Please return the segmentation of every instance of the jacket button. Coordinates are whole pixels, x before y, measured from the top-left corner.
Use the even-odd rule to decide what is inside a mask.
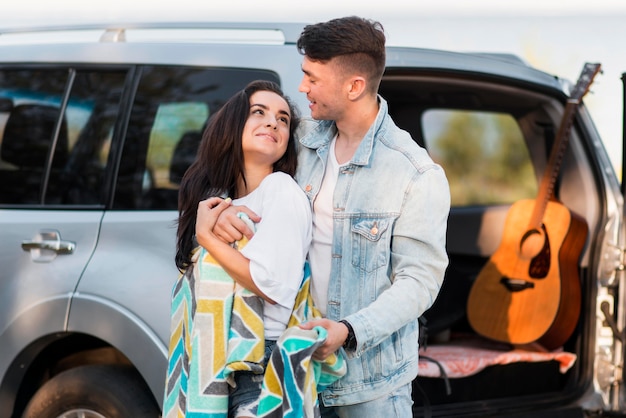
[[[372,227],[370,232],[371,232],[372,235],[377,235],[378,231],[378,229],[375,225],[374,227]]]
[[[305,190],[306,192],[310,192],[312,190],[312,186],[309,184],[310,185],[306,185]]]

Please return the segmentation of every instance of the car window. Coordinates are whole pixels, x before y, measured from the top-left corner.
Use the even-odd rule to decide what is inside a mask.
[[[104,203],[104,180],[114,123],[117,117],[125,75],[125,71],[108,71],[65,68],[52,70],[42,69],[12,69],[0,70],[0,128],[1,135],[0,150],[0,203],[11,204],[77,205],[96,205]]]
[[[278,78],[274,73],[260,70],[243,70],[212,68],[190,68],[171,66],[145,66],[140,69],[140,77],[131,112],[120,164],[113,208],[118,209],[143,209],[176,210],[179,183],[185,171],[195,158],[197,148],[208,119],[236,92],[254,79],[267,79],[278,82]]]
[[[0,74],[0,99],[2,103],[0,114],[0,204],[40,204],[46,166],[50,151],[57,136],[57,124],[60,112],[60,105],[67,81],[67,71],[57,70],[1,69]],[[53,166],[58,169],[63,165],[67,156],[66,125],[58,126],[59,132]]]
[[[170,168],[172,164],[172,158],[178,144],[185,135],[199,136],[209,116],[208,104],[200,102],[185,102],[181,103],[165,103],[158,108],[149,141],[146,163],[146,172],[150,174],[149,183],[145,184],[144,188],[171,189],[176,189],[180,180],[178,176],[170,175]]]
[[[449,181],[452,206],[464,206],[502,204],[512,203],[520,199],[535,197],[537,192],[537,180],[523,135],[514,117],[510,114],[491,112],[439,109],[424,112],[422,121],[424,142],[433,159],[443,166]]]
[[[115,123],[119,112],[123,88],[127,72],[123,70],[96,71],[78,70],[72,80],[70,93],[64,116],[67,126],[68,159],[58,181],[50,181],[45,198],[45,204],[84,205],[104,205],[106,194],[105,180]]]

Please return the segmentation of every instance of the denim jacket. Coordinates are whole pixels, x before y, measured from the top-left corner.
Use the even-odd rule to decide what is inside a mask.
[[[434,302],[442,283],[448,259],[445,247],[446,228],[450,205],[449,187],[444,172],[408,134],[395,125],[388,113],[386,101],[379,96],[379,111],[375,121],[360,144],[349,164],[340,170],[333,198],[334,209],[331,276],[328,293],[327,317],[334,320],[345,319],[352,325],[357,341],[357,350],[347,353],[349,372],[321,394],[326,406],[354,404],[371,400],[412,381],[418,373],[418,319]],[[336,133],[334,121],[303,121],[299,131],[298,169],[296,179],[312,203],[320,189],[331,141]]]

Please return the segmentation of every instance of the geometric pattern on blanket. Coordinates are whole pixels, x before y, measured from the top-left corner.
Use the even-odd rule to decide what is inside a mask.
[[[263,364],[264,348],[263,304],[261,298],[237,284],[209,254],[203,247],[197,247],[192,256],[192,267],[179,276],[172,293],[171,316],[171,332],[162,418],[197,417],[227,417],[229,386],[234,386],[233,372],[245,370],[261,374],[265,369]],[[270,361],[271,374],[265,373],[261,401],[265,417],[279,416],[312,417],[320,415],[316,392],[344,375],[346,368],[344,358],[334,353],[323,362],[311,361],[310,355],[326,338],[325,330],[321,328],[300,333],[296,325],[321,315],[314,306],[309,292],[310,272],[307,264],[288,327],[277,346],[279,357]],[[292,406],[299,405],[290,415],[271,415],[291,410]],[[292,364],[297,357],[300,367],[284,367],[284,364]],[[242,248],[245,242],[240,242],[237,248]],[[285,387],[284,381],[291,382]]]
[[[234,385],[232,372],[236,370],[248,370],[257,373],[263,373],[264,340],[263,335],[263,308],[260,298],[236,283],[210,255],[203,247],[197,247],[192,256],[192,267],[179,277],[173,289],[171,310],[172,320],[168,367],[166,381],[163,417],[195,416],[210,417],[225,417],[227,413],[229,385]]]
[[[257,414],[258,418],[281,418],[285,417],[296,418],[320,418],[318,393],[345,374],[346,366],[344,358],[340,355],[333,354],[324,361],[320,362],[312,359],[312,353],[326,340],[327,332],[323,327],[315,327],[311,330],[300,329],[297,325],[312,319],[321,318],[321,313],[315,308],[309,290],[310,270],[307,262],[305,266],[305,281],[296,299],[295,306],[288,327],[278,340],[270,358],[265,374]]]

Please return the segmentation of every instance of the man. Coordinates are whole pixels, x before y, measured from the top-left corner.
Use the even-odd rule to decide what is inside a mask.
[[[304,75],[299,90],[307,95],[312,119],[299,129],[299,144],[297,180],[312,202],[314,215],[313,243],[309,253],[313,298],[325,317],[302,326],[309,329],[319,324],[328,330],[328,339],[315,353],[315,358],[323,359],[343,346],[348,360],[348,373],[320,395],[323,417],[357,418],[412,417],[411,383],[418,372],[418,319],[433,303],[439,291],[448,262],[445,246],[446,227],[450,204],[448,184],[443,170],[431,160],[426,151],[415,143],[408,133],[398,128],[389,116],[386,101],[377,94],[385,66],[385,36],[380,23],[356,17],[346,17],[305,27],[296,45],[303,56],[302,69]],[[233,233],[234,222],[223,228],[221,234],[231,241],[240,237]]]

